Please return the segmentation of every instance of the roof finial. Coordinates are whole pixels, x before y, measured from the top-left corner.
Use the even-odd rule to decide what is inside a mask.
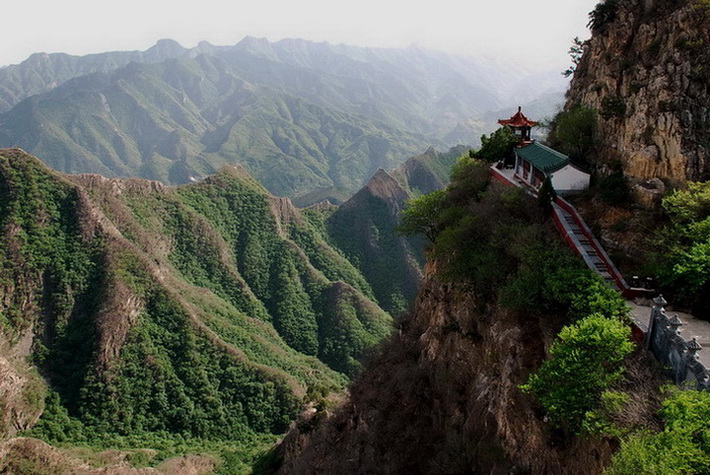
[[[520,113],[522,108],[521,107],[520,105],[518,108],[518,112]]]

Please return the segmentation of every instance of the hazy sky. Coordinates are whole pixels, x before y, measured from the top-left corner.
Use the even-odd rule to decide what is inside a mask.
[[[232,45],[248,35],[267,38],[272,41],[290,37],[366,46],[405,47],[412,44],[459,54],[474,56],[485,52],[492,56],[502,56],[564,70],[568,63],[567,51],[573,36],[588,37],[587,14],[599,0],[471,0],[467,1],[455,0],[360,0],[356,1],[318,0],[234,0],[227,2],[220,0],[124,0],[120,1],[80,0],[18,0],[4,5],[1,34],[0,65],[19,63],[35,52],[64,52],[77,55],[114,50],[145,50],[161,38],[173,38],[186,47],[192,47],[202,40],[218,45]]]

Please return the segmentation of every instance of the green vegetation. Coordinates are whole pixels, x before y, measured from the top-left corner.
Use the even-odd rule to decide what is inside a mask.
[[[488,163],[464,156],[454,168],[451,183],[446,191],[430,194],[413,201],[403,220],[401,231],[426,233],[432,240],[431,251],[441,265],[439,273],[443,279],[472,285],[479,298],[513,310],[526,318],[539,318],[555,323],[561,316],[574,322],[563,328],[550,351],[551,356],[522,388],[537,398],[553,425],[571,433],[600,424],[604,408],[614,407],[615,395],[607,390],[623,373],[623,360],[633,349],[626,317],[629,309],[621,296],[591,271],[563,245],[541,207],[521,189],[501,186],[488,180]]]
[[[557,195],[555,190],[552,184],[550,177],[546,177],[538,191],[538,201],[541,207],[547,210],[551,209],[551,205],[554,201]]]
[[[630,354],[634,346],[630,339],[630,328],[625,322],[597,314],[592,314],[562,329],[550,350],[550,357],[529,379],[520,389],[534,395],[545,410],[553,426],[562,428],[565,433],[576,432],[581,428],[587,414],[600,406],[604,392],[623,375],[623,359]]]
[[[600,115],[605,119],[619,118],[624,116],[626,112],[626,105],[622,97],[616,96],[605,96],[602,100]]]
[[[624,317],[629,311],[623,299],[598,276],[591,271],[563,244],[547,219],[547,215],[536,202],[521,189],[505,187],[489,181],[488,163],[463,156],[452,171],[452,182],[444,192],[435,192],[412,201],[402,220],[401,231],[407,233],[424,233],[432,240],[431,253],[440,260],[442,277],[449,280],[470,282],[496,299],[501,305],[524,312],[535,308],[541,314],[563,314],[571,318],[580,318],[597,313],[613,318]]]
[[[23,294],[33,294],[32,276],[39,274],[44,277],[48,292],[43,297],[37,296],[24,305],[36,305],[54,315],[54,324],[59,332],[63,331],[69,323],[70,314],[77,297],[87,293],[90,277],[96,270],[95,247],[84,243],[79,232],[78,217],[74,210],[79,199],[77,191],[67,184],[48,174],[37,161],[0,157],[0,238],[4,251],[0,256],[0,285],[20,288],[0,304],[0,322],[11,335],[35,323],[31,317],[37,315],[23,309]]]
[[[577,69],[582,58],[585,50],[585,43],[577,37],[572,40],[572,44],[568,51],[572,64],[565,71],[561,72],[564,77],[569,77],[573,75]]]
[[[669,224],[659,237],[660,250],[658,260],[659,278],[662,284],[678,298],[692,305],[697,316],[708,316],[710,312],[710,183],[689,182],[687,189],[674,191],[663,199],[662,207],[669,220]]]
[[[446,204],[446,192],[443,190],[438,190],[408,201],[408,206],[403,213],[398,231],[405,235],[423,234],[429,241],[433,242],[441,230],[440,227],[439,218]]]
[[[45,413],[29,434],[57,445],[82,445],[94,450],[113,446],[127,449],[152,448],[160,453],[150,464],[179,453],[209,453],[220,457],[228,474],[241,470],[256,457],[256,447],[263,447],[286,429],[312,387],[339,391],[349,377],[361,371],[361,361],[372,347],[392,331],[392,318],[371,301],[372,287],[351,263],[327,243],[323,231],[286,202],[269,196],[261,186],[240,171],[228,169],[206,182],[177,189],[159,188],[143,182],[125,182],[119,194],[102,180],[77,179],[83,188],[48,171],[35,159],[17,150],[0,154],[0,287],[5,291],[0,310],[4,334],[17,335],[32,324],[36,331],[34,362],[51,383],[50,393],[27,394],[39,408],[45,398]]]
[[[596,144],[595,136],[597,115],[594,109],[578,105],[567,110],[559,112],[550,123],[551,130],[547,140],[551,147],[569,156],[572,161],[579,164],[588,165],[592,163]]]
[[[513,148],[519,143],[519,139],[515,136],[511,128],[507,126],[504,126],[499,128],[489,136],[484,135],[480,138],[482,144],[481,148],[473,152],[471,158],[477,158],[492,162],[513,157]]]
[[[615,20],[621,0],[603,0],[596,5],[594,10],[589,13],[589,22],[587,26],[594,31],[603,29],[610,23]]]
[[[627,178],[624,174],[622,169],[617,169],[608,175],[601,178],[596,185],[596,191],[600,199],[607,204],[622,207],[632,202],[632,198],[631,189]]]
[[[689,474],[700,474],[710,472],[710,393],[705,391],[669,389],[670,395],[663,401],[660,413],[665,428],[658,433],[646,432],[634,433],[622,439],[621,448],[613,457],[611,467],[604,473],[609,475],[654,474],[674,475]]]

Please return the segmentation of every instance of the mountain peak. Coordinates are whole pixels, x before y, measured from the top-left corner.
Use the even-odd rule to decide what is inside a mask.
[[[180,43],[175,40],[167,38],[163,38],[165,39],[159,39],[153,47],[154,48],[159,48],[163,49],[172,48],[185,49]]]
[[[400,211],[403,204],[409,197],[400,183],[388,172],[381,167],[371,178],[365,187],[358,192],[346,205],[351,201],[355,202],[367,196],[374,196],[383,200],[387,203],[391,213],[395,215]]]
[[[190,50],[185,48],[176,41],[171,39],[161,39],[156,42],[157,43],[145,52],[151,61],[168,59],[185,54]]]

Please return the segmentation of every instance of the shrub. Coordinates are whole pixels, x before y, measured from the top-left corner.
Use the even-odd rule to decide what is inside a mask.
[[[622,170],[618,170],[603,178],[598,183],[597,188],[600,199],[606,203],[618,206],[623,206],[629,203],[631,196],[631,192],[628,181]]]
[[[607,96],[602,99],[601,110],[600,114],[603,118],[608,120],[612,118],[623,117],[626,112],[626,105],[621,97],[615,96]]]
[[[593,31],[602,29],[610,23],[615,20],[620,2],[620,0],[603,0],[595,6],[594,10],[589,13],[589,22],[587,26],[593,30]]]
[[[630,328],[618,319],[610,319],[598,314],[593,314],[562,329],[550,350],[551,358],[543,363],[539,370],[531,375],[527,383],[521,386],[522,390],[535,396],[545,410],[553,426],[561,428],[567,433],[579,431],[587,413],[599,407],[604,391],[621,376],[624,370],[623,359],[633,351],[633,344],[630,340]]]
[[[604,473],[611,475],[710,473],[710,392],[690,390],[684,391],[673,387],[669,396],[663,401],[660,414],[665,424],[664,430],[658,433],[639,432],[622,439],[621,448],[613,457],[611,467]]]

